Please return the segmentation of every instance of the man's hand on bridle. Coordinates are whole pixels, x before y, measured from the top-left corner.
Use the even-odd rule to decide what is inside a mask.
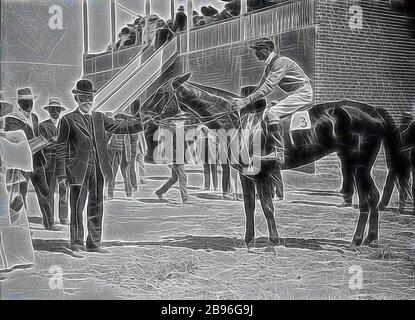
[[[242,99],[234,99],[233,101],[233,105],[237,107],[240,110],[244,107],[250,103],[249,99],[245,98],[240,98]]]

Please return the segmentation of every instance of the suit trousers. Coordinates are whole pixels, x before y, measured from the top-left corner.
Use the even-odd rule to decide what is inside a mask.
[[[116,182],[116,178],[118,171],[119,167],[121,167],[121,171],[124,182],[125,191],[127,196],[128,197],[132,196],[132,189],[130,177],[130,159],[127,160],[125,154],[124,150],[114,150],[112,160],[112,168],[113,170],[112,181],[109,182],[109,188],[108,193],[111,198],[114,194],[114,191]]]
[[[157,190],[162,194],[164,194],[168,192],[178,180],[179,183],[179,188],[182,201],[184,201],[188,199],[187,181],[187,176],[185,172],[185,169],[183,164],[172,164],[171,166],[170,164],[171,172],[171,178],[160,188]]]
[[[212,178],[212,183],[215,190],[217,190],[218,186],[218,181],[217,164],[211,164],[205,163],[204,165],[203,163],[204,177],[204,188],[206,189],[210,189],[211,181],[211,176]]]
[[[61,183],[58,184],[59,204],[59,219],[62,223],[68,221],[68,201],[67,188],[66,184]],[[49,193],[48,197],[49,199],[49,204],[53,211],[55,207],[55,200],[55,192],[58,180],[57,181],[56,175],[54,171],[46,171],[46,178],[48,183]]]
[[[84,180],[82,185],[70,185],[70,206],[71,210],[70,233],[70,239],[71,245],[83,245],[84,241],[83,211],[86,203],[87,203],[87,222],[88,236],[86,242],[87,248],[93,248],[101,245],[102,230],[103,212],[104,184],[104,178],[100,169],[97,167],[90,164],[87,169]]]
[[[54,225],[54,213],[52,208],[49,203],[49,189],[46,177],[46,174],[43,166],[35,169],[33,173],[24,172],[19,170],[15,170],[13,174],[18,174],[18,171],[26,178],[26,181],[20,182],[18,187],[24,203],[27,208],[27,197],[28,185],[29,181],[31,181],[36,194],[41,213],[44,226],[47,229]]]

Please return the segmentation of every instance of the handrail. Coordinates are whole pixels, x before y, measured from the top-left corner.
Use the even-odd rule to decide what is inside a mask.
[[[112,90],[106,90],[100,93],[98,93],[94,105],[95,110],[99,109],[101,111],[114,111],[114,106],[116,106],[116,110],[122,109],[127,105],[132,102],[140,95],[145,92],[151,84],[151,80],[157,77],[161,74],[162,69],[177,53],[178,37],[176,36],[158,50],[146,61],[134,70],[132,65],[129,69],[129,75],[123,81],[111,84]]]
[[[192,29],[189,33],[185,32],[178,33],[167,43],[149,57],[147,61],[142,61],[143,51],[141,52],[99,90],[96,97],[94,109],[107,110],[113,110],[116,105],[116,111],[124,107],[146,91],[151,84],[151,81],[159,76],[166,61],[172,63],[172,58],[177,54],[181,55],[240,42],[253,40],[257,38],[305,28],[314,25],[314,12],[315,0],[295,0],[282,3],[249,13],[243,16],[225,20],[214,24]],[[187,37],[189,37],[189,48],[187,48]],[[241,23],[245,25],[241,29]]]
[[[146,49],[150,48],[148,47],[142,49],[136,56],[135,58],[131,60],[128,64],[124,66],[122,70],[120,71],[113,77],[102,87],[98,91],[96,95],[95,101],[96,105],[98,105],[103,102],[110,95],[120,86],[120,83],[124,83],[131,75],[136,70],[141,67],[142,63],[142,57]]]
[[[181,45],[180,50],[180,54],[190,53],[240,42],[252,40],[257,38],[299,29],[309,26],[314,25],[314,12],[315,0],[304,0],[302,1],[295,0],[287,2],[281,3],[248,13],[241,17],[236,17],[224,20],[211,24],[192,29],[189,34],[189,40],[190,48],[187,48],[187,33],[180,34]],[[241,23],[245,24],[244,34],[241,34]]]

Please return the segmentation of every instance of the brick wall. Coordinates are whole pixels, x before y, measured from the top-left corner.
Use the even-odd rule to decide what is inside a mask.
[[[411,110],[415,103],[415,40],[411,38],[408,28],[408,18],[392,10],[389,6],[389,1],[381,0],[316,0],[316,22],[318,26],[318,31],[316,43],[316,71],[315,96],[317,102],[348,98],[387,108],[398,121],[402,112]],[[349,21],[353,14],[348,12],[351,5],[358,5],[362,8],[363,18],[362,29],[352,30],[349,25]]]

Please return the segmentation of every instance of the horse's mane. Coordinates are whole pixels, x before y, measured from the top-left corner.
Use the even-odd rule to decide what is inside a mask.
[[[223,89],[219,89],[215,87],[200,84],[188,81],[187,83],[192,86],[206,92],[207,93],[218,96],[219,97],[228,100],[241,98],[242,97],[234,93]]]

